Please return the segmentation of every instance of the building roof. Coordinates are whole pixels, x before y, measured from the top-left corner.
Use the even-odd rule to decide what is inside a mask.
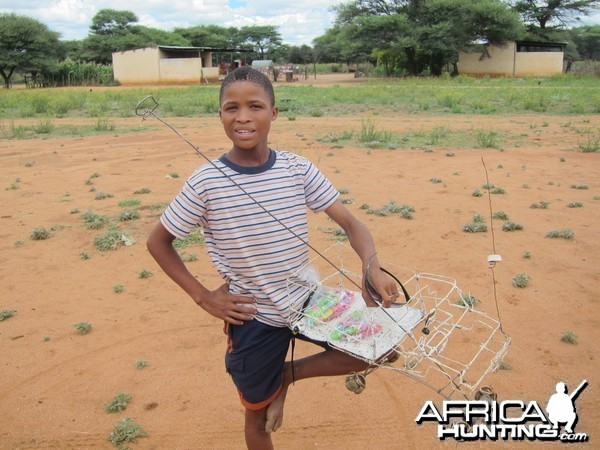
[[[249,51],[245,49],[227,48],[203,47],[183,46],[179,46],[163,45],[159,44],[156,48],[167,51],[190,52],[208,51],[215,52],[242,52]]]

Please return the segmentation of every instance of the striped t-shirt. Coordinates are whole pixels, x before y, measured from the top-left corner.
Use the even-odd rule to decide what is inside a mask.
[[[203,227],[207,251],[216,269],[228,283],[232,294],[254,297],[258,309],[257,320],[275,326],[286,326],[291,312],[290,307],[304,300],[306,292],[299,269],[308,263],[308,246],[307,207],[316,212],[326,210],[338,197],[338,192],[320,170],[306,159],[290,152],[270,150],[269,160],[260,167],[244,167],[236,165],[224,157],[202,166],[187,180],[178,196],[169,205],[161,218],[162,223],[170,233],[179,238],[185,238],[195,226]]]

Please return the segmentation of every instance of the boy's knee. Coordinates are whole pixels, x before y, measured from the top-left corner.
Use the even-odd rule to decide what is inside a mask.
[[[266,418],[266,408],[258,410],[245,409],[245,417],[246,431],[257,433],[262,433],[269,434],[265,432]]]

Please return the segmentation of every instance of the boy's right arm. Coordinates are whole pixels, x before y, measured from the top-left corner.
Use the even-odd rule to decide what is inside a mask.
[[[150,253],[165,273],[177,284],[200,306],[210,314],[231,324],[240,325],[246,320],[252,320],[256,312],[253,298],[231,295],[226,284],[213,291],[209,290],[204,286],[190,273],[172,244],[175,238],[159,221],[148,238],[147,247]]]

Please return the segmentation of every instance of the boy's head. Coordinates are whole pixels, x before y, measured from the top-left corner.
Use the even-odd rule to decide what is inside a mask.
[[[275,96],[272,84],[268,77],[259,71],[247,66],[243,66],[237,68],[226,76],[221,84],[219,100],[222,105],[223,93],[227,87],[236,82],[243,81],[250,82],[262,87],[270,99],[272,108],[275,106]]]

